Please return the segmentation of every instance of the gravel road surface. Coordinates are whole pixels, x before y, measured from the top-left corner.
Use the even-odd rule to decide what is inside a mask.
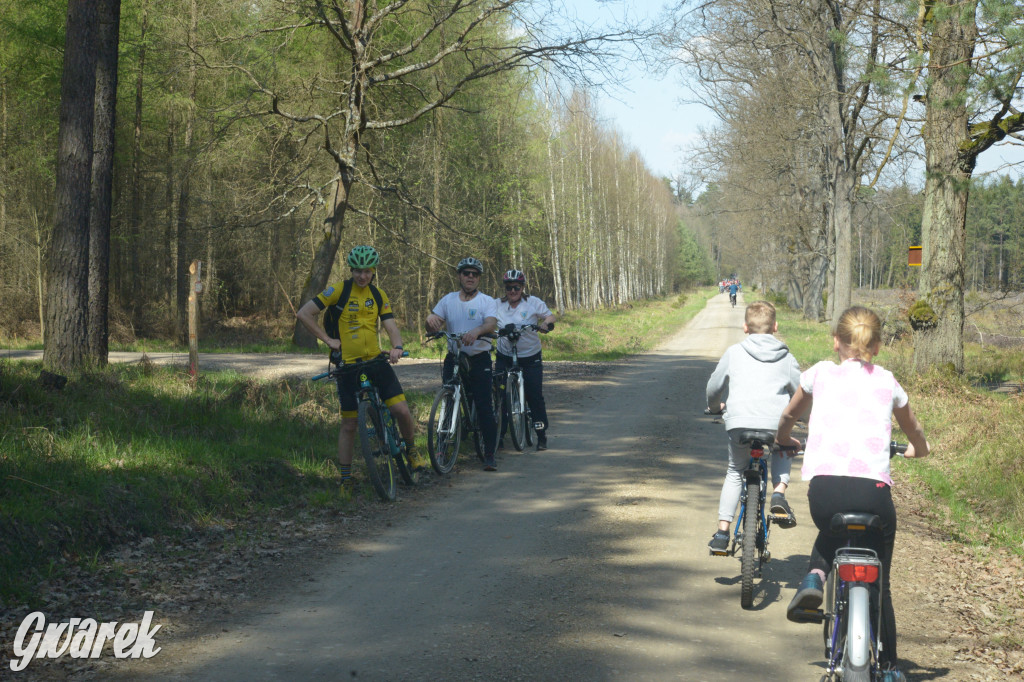
[[[656,350],[593,372],[574,364],[552,363],[547,392],[552,409],[551,449],[542,453],[501,452],[498,473],[486,473],[469,464],[427,501],[382,516],[382,525],[341,541],[325,559],[296,567],[293,581],[258,604],[242,607],[215,630],[170,642],[156,658],[119,670],[134,678],[232,680],[660,680],[817,679],[823,650],[817,633],[786,621],[784,608],[805,567],[814,529],[808,519],[803,483],[794,483],[790,495],[800,526],[771,535],[773,559],[757,586],[753,610],[739,606],[739,560],[709,556],[705,545],[715,527],[717,502],[725,467],[724,428],[701,414],[705,383],[723,349],[742,338],[742,307],[732,308],[718,296],[687,327]],[[404,383],[421,370],[436,386],[437,364],[400,363]]]

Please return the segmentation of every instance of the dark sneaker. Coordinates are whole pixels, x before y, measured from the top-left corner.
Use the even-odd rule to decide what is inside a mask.
[[[496,462],[493,456],[485,460],[483,469],[486,471],[496,471],[497,467]]]
[[[801,582],[787,609],[787,618],[794,622],[806,622],[807,618],[803,616],[802,612],[816,612],[823,600],[823,583],[818,573],[808,573]]]
[[[718,530],[713,536],[711,540],[708,544],[709,549],[712,555],[724,555],[727,553],[729,546],[729,535],[728,531],[724,531]]]
[[[537,442],[536,447],[538,451],[543,451],[548,449],[546,433],[543,429],[536,432]]]
[[[783,493],[776,492],[772,494],[770,512],[776,524],[785,529],[791,528],[797,525],[795,517]]]

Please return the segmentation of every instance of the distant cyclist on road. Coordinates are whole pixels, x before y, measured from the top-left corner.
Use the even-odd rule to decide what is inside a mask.
[[[377,331],[378,319],[388,335],[391,343],[389,362],[395,365],[402,357],[403,349],[400,331],[394,318],[390,302],[385,293],[372,284],[379,258],[378,252],[371,246],[355,246],[348,255],[347,262],[351,268],[352,278],[329,287],[301,307],[296,316],[309,331],[331,348],[332,355],[344,363],[373,359],[381,353]],[[387,365],[378,365],[367,370],[397,423],[408,452],[408,459],[414,469],[425,469],[430,462],[414,448],[415,425],[399,381],[393,369]],[[357,427],[357,397],[359,382],[356,374],[347,374],[338,384],[338,394],[342,411],[342,422],[338,444],[338,454],[343,486],[352,483],[351,469],[354,452],[354,437]],[[331,306],[342,306],[334,339],[316,322],[320,312]],[[339,300],[347,290],[348,300]]]
[[[524,291],[526,280],[524,272],[512,268],[503,275],[505,294],[497,304],[498,328],[511,324],[518,326],[533,324],[549,330],[553,327],[556,318],[545,303],[537,297],[527,295]],[[537,451],[546,450],[548,421],[543,393],[543,369],[540,338],[535,330],[524,330],[517,344],[518,363],[522,369],[525,395],[533,420],[543,424],[543,428],[537,429]],[[497,343],[496,372],[506,370],[512,365],[511,344],[507,338],[500,338]],[[504,432],[498,438],[503,438]]]
[[[737,294],[741,287],[739,281],[735,279],[732,279],[728,286],[730,302],[735,305],[737,298]]]
[[[478,291],[479,280],[483,272],[483,264],[475,257],[467,257],[458,262],[457,269],[461,288],[444,296],[426,319],[426,325],[429,331],[438,331],[444,326],[453,333],[462,335],[458,354],[467,356],[470,368],[468,387],[477,408],[477,418],[483,435],[485,456],[484,471],[496,471],[495,451],[497,440],[497,427],[491,401],[492,382],[491,345],[489,339],[480,339],[482,335],[494,332],[497,326],[495,300],[491,297]],[[444,360],[443,380],[450,378],[456,367],[457,357],[449,353]]]

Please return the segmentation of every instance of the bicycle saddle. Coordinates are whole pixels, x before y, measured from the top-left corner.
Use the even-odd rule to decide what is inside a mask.
[[[864,531],[869,530],[882,531],[882,525],[881,518],[877,515],[864,512],[848,512],[844,513],[836,513],[832,518],[830,522],[830,528],[831,532],[837,535],[847,534],[850,531]]]
[[[751,444],[756,442],[770,447],[774,442],[774,435],[771,431],[755,430],[744,430],[740,432],[739,442],[742,444]]]

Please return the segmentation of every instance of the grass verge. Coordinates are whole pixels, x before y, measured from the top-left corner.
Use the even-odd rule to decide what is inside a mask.
[[[95,560],[98,553],[125,541],[150,536],[175,536],[195,528],[261,519],[269,510],[291,507],[339,507],[346,501],[338,492],[340,479],[333,458],[340,421],[333,387],[302,381],[259,382],[230,373],[208,373],[194,386],[181,371],[140,365],[117,366],[76,377],[62,391],[47,390],[36,381],[41,366],[36,362],[0,362],[0,566],[0,599],[32,601],[39,580],[59,577],[63,566]]]

